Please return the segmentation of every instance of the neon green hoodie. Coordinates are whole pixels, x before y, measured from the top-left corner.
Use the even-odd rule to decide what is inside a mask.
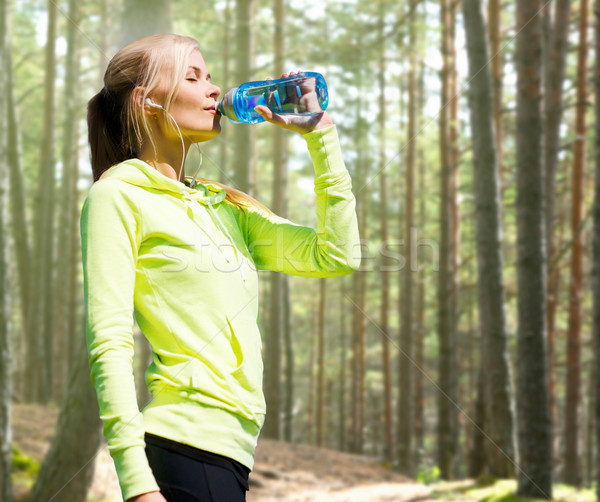
[[[261,337],[258,328],[258,270],[272,270],[304,276],[323,277],[352,273],[360,264],[360,246],[350,177],[344,166],[335,126],[304,135],[314,164],[317,211],[317,229],[299,226],[257,207],[239,207],[223,200],[226,193],[218,186],[197,184],[193,187],[166,177],[139,159],[129,160],[111,168],[90,190],[82,210],[81,227],[87,326],[87,340],[92,381],[96,389],[105,433],[125,500],[139,494],[159,489],[145,455],[144,431],[235,459],[251,469],[256,442],[264,420],[265,404],[262,389]],[[152,346],[153,360],[146,373],[146,381],[153,397],[141,414],[136,403],[132,363],[133,357],[132,314]]]

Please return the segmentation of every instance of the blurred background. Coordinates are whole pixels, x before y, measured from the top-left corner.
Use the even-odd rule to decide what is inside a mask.
[[[297,467],[299,457],[278,463],[277,457],[290,444],[312,445],[306,468],[323,458],[342,465],[345,460],[318,452],[353,454],[343,458],[376,481],[384,472],[425,483],[447,480],[515,480],[506,490],[527,497],[550,499],[556,482],[582,489],[596,487],[600,420],[596,363],[600,350],[599,281],[593,273],[600,260],[592,245],[600,233],[593,188],[598,185],[598,32],[595,24],[600,2],[587,0],[305,0],[297,3],[286,0],[1,0],[0,159],[0,500],[113,500],[99,489],[114,482],[87,368],[78,222],[81,205],[92,182],[85,117],[87,101],[102,88],[105,65],[120,47],[147,34],[173,32],[197,38],[212,77],[223,93],[239,84],[295,70],[320,71],[327,80],[330,96],[329,112],[336,124],[356,197],[362,241],[362,267],[352,276],[320,280],[261,273],[261,320],[268,414],[258,451],[265,451],[255,478],[255,494],[271,479]],[[222,135],[202,145],[201,176],[243,189],[281,215],[301,224],[316,225],[312,166],[302,138],[267,125],[235,125],[222,118]],[[135,373],[140,409],[150,400],[143,374],[152,354],[139,329],[136,333]],[[595,500],[592,491],[568,493],[565,500]],[[201,158],[193,149],[185,168],[193,174]],[[312,483],[324,483],[326,466],[319,466]],[[381,470],[367,471],[357,458],[369,459]],[[372,500],[355,493],[339,500]],[[393,489],[391,497],[373,500],[405,500]],[[291,500],[284,491],[272,500]]]

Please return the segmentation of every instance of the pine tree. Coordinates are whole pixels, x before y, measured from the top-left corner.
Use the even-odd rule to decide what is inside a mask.
[[[488,440],[486,444],[486,459],[491,475],[508,478],[513,472],[514,455],[513,434],[514,419],[512,409],[506,326],[504,306],[505,300],[503,273],[502,238],[499,180],[499,167],[494,130],[493,98],[492,93],[492,77],[488,64],[489,56],[481,0],[463,0],[463,6],[470,74],[469,100],[471,115],[471,127],[473,144],[478,272],[479,326],[483,344],[480,375],[483,380],[485,409],[485,429]]]
[[[520,467],[518,474],[518,496],[550,499],[552,495],[552,428],[547,391],[546,357],[545,290],[546,254],[544,228],[544,194],[542,156],[541,82],[542,56],[541,20],[538,15],[541,5],[540,0],[517,0],[517,47],[515,56],[517,73],[517,122],[516,126],[517,146],[517,241],[518,329],[517,344],[518,362],[517,395],[518,436]]]
[[[580,0],[580,36],[578,53],[577,101],[574,154],[572,177],[572,202],[571,225],[573,244],[571,251],[571,266],[569,294],[569,313],[567,343],[567,370],[565,414],[565,483],[579,485],[581,481],[579,455],[579,433],[581,397],[581,349],[583,278],[583,235],[580,229],[583,219],[584,176],[587,126],[586,120],[587,108],[587,61],[588,45],[587,41],[588,25],[588,0]]]

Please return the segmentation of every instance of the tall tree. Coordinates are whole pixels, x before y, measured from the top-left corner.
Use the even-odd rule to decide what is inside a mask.
[[[317,427],[316,442],[317,446],[322,447],[325,427],[324,413],[325,403],[325,340],[326,302],[327,282],[323,277],[319,281],[319,302],[317,338],[318,336],[317,355],[317,412],[316,423]]]
[[[55,52],[57,25],[57,3],[50,0],[47,3],[48,12],[47,35],[45,54],[45,73],[43,123],[43,132],[41,144],[35,233],[36,253],[35,267],[36,271],[35,302],[37,344],[37,362],[38,394],[36,398],[42,402],[48,402],[52,396],[54,370],[53,365],[53,262],[54,254],[53,250],[55,199],[55,141],[56,117],[55,108],[56,56]]]
[[[488,65],[489,55],[481,0],[463,0],[463,7],[469,64],[469,97],[474,163],[474,182],[476,213],[476,228],[478,276],[479,326],[483,345],[480,376],[484,379],[484,400],[486,404],[485,431],[489,440],[486,445],[486,460],[491,474],[500,477],[510,477],[513,472],[514,452],[513,437],[514,423],[510,387],[511,376],[508,355],[505,313],[505,296],[503,276],[502,234],[499,180],[499,168],[494,130],[494,102],[492,94],[492,76]]]
[[[594,348],[593,359],[593,365],[597,368],[600,363],[600,58],[596,57],[594,65],[595,124],[594,159],[595,170],[594,183],[593,228],[593,278],[592,282],[593,304],[593,323],[592,327]],[[595,437],[595,452],[596,470],[595,474],[596,498],[600,501],[600,371],[595,370],[595,382],[593,395],[594,399]],[[594,21],[595,48],[596,54],[600,54],[600,0],[595,0],[594,5],[595,23]]]
[[[384,409],[384,459],[391,463],[393,454],[393,422],[390,342],[391,338],[389,323],[390,295],[390,257],[384,252],[381,268],[381,293],[380,324],[382,348],[382,362],[384,385],[383,401]],[[378,167],[380,186],[380,234],[382,245],[382,249],[387,250],[389,238],[388,221],[388,184],[386,172],[385,134],[386,122],[386,111],[385,44],[384,33],[385,23],[384,19],[385,7],[383,0],[378,1],[378,29],[379,63],[378,79],[379,87],[379,163]]]
[[[439,376],[437,440],[438,461],[442,477],[450,480],[454,475],[458,441],[458,419],[456,405],[458,397],[458,375],[456,356],[456,320],[455,316],[456,290],[454,270],[455,264],[453,249],[453,229],[458,222],[454,221],[452,180],[455,168],[455,135],[452,131],[453,104],[457,98],[451,93],[455,86],[452,80],[456,78],[454,51],[455,6],[450,0],[441,0],[442,48],[443,68],[441,73],[442,87],[440,122],[441,173],[440,178],[440,269],[438,279],[438,328],[439,350]]]
[[[222,45],[222,49],[223,73],[220,82],[221,89],[224,94],[229,87],[231,76],[230,69],[232,57],[231,52],[232,35],[234,31],[231,20],[232,14],[232,0],[226,0],[223,17],[224,21],[222,25],[223,30]],[[220,135],[219,152],[221,165],[227,170],[229,162],[229,139],[231,131],[227,128],[222,128]]]
[[[366,282],[366,270],[359,270],[352,276],[352,295],[353,313],[352,374],[351,415],[352,419],[351,450],[356,453],[362,453],[364,444],[365,408],[366,341],[367,323],[366,311],[367,305]],[[356,161],[355,184],[358,188],[356,192],[356,201],[359,226],[359,233],[363,242],[368,238],[367,219],[369,203],[367,191],[362,189],[366,186],[368,175],[368,160],[365,147],[366,141],[365,135],[366,123],[362,115],[362,110],[360,102],[357,108],[356,125],[354,131],[354,139],[358,148],[358,155]],[[362,69],[357,69],[357,86],[359,94],[363,91],[362,78]]]
[[[518,295],[517,299],[518,321],[517,352],[518,360],[517,395],[518,437],[520,465],[518,476],[518,495],[525,497],[534,497],[550,499],[552,495],[552,426],[547,394],[546,325],[545,313],[546,252],[544,230],[544,182],[542,156],[541,74],[542,66],[542,37],[539,13],[541,6],[540,0],[517,0],[517,44],[515,57],[517,74],[517,119],[516,123],[517,161],[517,277]]]
[[[549,25],[546,30],[546,48],[544,62],[544,123],[544,154],[546,214],[546,234],[548,261],[547,282],[547,330],[549,402],[553,420],[557,419],[555,388],[555,316],[557,301],[560,268],[555,264],[555,195],[556,177],[560,144],[560,130],[563,112],[563,92],[570,20],[571,0],[556,0],[552,19],[550,6],[546,8]]]
[[[425,449],[425,393],[424,376],[422,371],[415,371],[413,378],[413,411],[414,459],[415,465],[420,465]],[[425,271],[427,267],[420,267],[417,284],[415,326],[414,360],[416,368],[425,368],[425,348],[427,328],[425,323],[426,317],[426,285],[427,277]],[[425,163],[422,150],[419,156],[420,161],[418,170],[419,176],[419,228],[424,229],[427,221],[426,212],[426,203],[427,193],[425,180],[426,175]],[[424,95],[424,72],[422,70],[419,82],[420,109],[422,109]]]
[[[272,438],[279,438],[282,431],[281,424],[282,412],[285,411],[287,420],[291,420],[291,397],[286,394],[284,403],[281,383],[282,379],[282,342],[286,341],[286,330],[289,324],[285,314],[290,312],[286,309],[287,278],[284,274],[272,272],[270,279],[270,308],[268,336],[266,349],[267,353],[265,389],[268,412],[264,427],[265,435]],[[287,136],[285,131],[278,127],[273,129],[273,166],[272,209],[275,213],[283,217],[287,217]],[[285,21],[284,0],[275,0],[274,8],[275,16],[275,28],[273,44],[275,49],[274,60],[275,75],[280,75],[284,73],[285,57]],[[288,392],[293,390],[293,382],[288,382]],[[293,371],[288,371],[286,381],[293,375]],[[293,358],[286,360],[289,364],[293,364]],[[287,402],[288,407],[281,406]]]
[[[502,49],[502,11],[501,0],[489,0],[488,5],[488,27],[490,50],[489,49],[492,84],[493,88],[493,110],[496,154],[500,181],[500,185],[502,185],[503,133],[503,83],[504,61],[504,52]]]
[[[283,315],[284,321],[283,331],[284,337],[285,368],[284,372],[285,376],[285,391],[284,412],[283,439],[288,442],[294,442],[293,426],[294,424],[294,392],[295,384],[294,371],[295,367],[294,360],[294,351],[292,321],[292,313],[290,293],[290,284],[289,280],[286,276],[283,281],[284,286],[282,294],[283,298],[283,307],[284,311]]]
[[[79,65],[78,50],[78,29],[80,17],[79,6],[77,0],[69,0],[69,19],[67,35],[67,51],[65,65],[64,110],[62,151],[61,200],[56,253],[57,259],[57,276],[64,279],[57,281],[56,293],[53,297],[56,316],[55,335],[58,341],[56,360],[60,362],[57,369],[57,383],[54,387],[56,400],[60,402],[66,384],[72,353],[69,349],[72,345],[72,340],[68,337],[75,331],[70,323],[74,321],[71,310],[76,307],[71,297],[72,290],[71,285],[72,269],[78,266],[78,258],[75,254],[76,248],[71,242],[79,237],[76,231],[74,206],[79,205],[75,199],[78,174],[78,140],[79,98],[77,77]]]
[[[32,490],[32,500],[60,502],[86,502],[87,493],[93,479],[95,455],[101,443],[101,425],[95,392],[89,377],[88,359],[83,337],[80,337],[75,350],[75,355],[69,376],[66,396],[62,403],[58,421],[50,448],[44,460],[40,473]]]
[[[3,501],[12,502],[13,494],[11,476],[12,470],[11,413],[12,386],[11,369],[12,353],[11,349],[10,314],[8,302],[9,298],[7,260],[6,252],[7,248],[7,225],[5,208],[6,198],[8,162],[6,153],[8,141],[6,116],[4,112],[0,117],[0,176],[1,183],[0,188],[0,497]],[[7,54],[10,50],[9,37],[10,32],[8,2],[3,2],[0,8],[0,44],[2,44],[2,52],[0,56],[0,68],[11,70],[7,65]],[[5,72],[3,70],[0,82],[0,104],[6,111],[7,99]]]
[[[122,22],[120,33],[120,47],[124,46],[143,37],[171,31],[173,15],[172,14],[172,0],[125,0],[123,5]]]
[[[252,79],[252,63],[255,45],[253,32],[254,20],[254,15],[256,0],[236,0],[236,46],[235,71],[236,86]],[[234,159],[234,177],[236,188],[251,195],[254,191],[253,183],[251,178],[252,152],[252,126],[245,124],[240,124],[234,129],[233,142],[235,148]]]
[[[12,239],[14,244],[19,296],[21,328],[24,335],[25,351],[25,357],[17,389],[24,400],[29,401],[35,401],[37,393],[37,345],[37,334],[35,330],[33,300],[32,296],[34,275],[31,269],[31,254],[28,231],[27,216],[27,205],[24,186],[24,175],[21,145],[21,122],[18,115],[17,99],[15,95],[12,54],[11,39],[7,38],[3,43],[7,44],[2,58],[3,70],[4,95],[6,107],[6,158],[8,165],[8,175],[10,183],[9,200]],[[2,4],[8,6],[10,2]]]
[[[347,302],[346,295],[346,278],[340,278],[340,287],[341,291],[340,296],[339,319],[340,332],[339,359],[338,394],[338,419],[337,423],[338,443],[338,449],[345,452],[347,448],[347,436],[346,432],[347,426],[346,399],[347,350],[348,349],[346,325],[347,311],[346,306]]]
[[[397,440],[397,461],[400,472],[410,474],[412,470],[412,416],[411,412],[412,396],[412,377],[413,297],[413,275],[412,266],[414,259],[412,253],[413,249],[414,203],[414,177],[416,142],[417,100],[416,91],[417,83],[416,26],[417,18],[416,13],[419,0],[411,0],[408,15],[409,30],[408,105],[408,123],[405,184],[406,190],[405,195],[404,220],[401,224],[404,231],[405,266],[401,273],[401,283],[402,299],[400,307],[401,326],[400,331],[400,345],[401,355],[399,362]]]
[[[581,481],[579,461],[579,433],[581,397],[581,339],[582,321],[581,317],[583,286],[583,232],[579,231],[583,220],[583,208],[587,125],[586,121],[587,103],[588,17],[588,0],[580,0],[580,35],[578,53],[577,88],[574,158],[572,176],[572,194],[571,229],[573,237],[573,243],[571,251],[571,266],[569,296],[569,309],[567,343],[567,371],[565,417],[565,483],[579,485]]]

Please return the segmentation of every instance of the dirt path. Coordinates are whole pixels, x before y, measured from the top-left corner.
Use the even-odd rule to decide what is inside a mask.
[[[287,443],[267,440],[261,440],[258,444],[255,468],[251,476],[251,489],[248,495],[248,502],[356,502],[430,502],[436,500],[430,497],[431,489],[382,467],[374,460],[363,456],[355,455],[304,445],[291,445]]]
[[[248,502],[432,502],[437,499],[430,498],[431,489],[384,468],[376,461],[367,457],[308,446],[261,439],[258,444],[255,467],[250,479],[251,488],[247,498]],[[15,405],[13,409],[13,440],[22,452],[41,462],[49,446],[57,416],[57,410],[36,405]],[[104,445],[96,455],[94,480],[89,495],[91,499],[113,502],[122,502],[113,463]],[[15,487],[16,500],[26,499],[28,488],[22,484]]]

